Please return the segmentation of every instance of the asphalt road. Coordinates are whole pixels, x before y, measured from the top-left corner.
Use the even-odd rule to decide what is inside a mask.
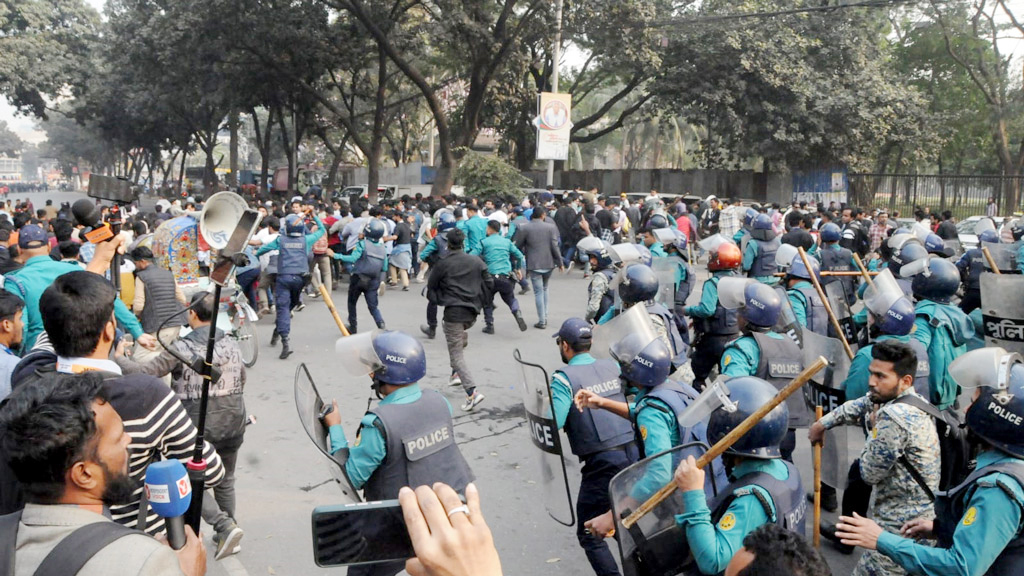
[[[443,335],[432,341],[419,334],[427,301],[420,294],[423,285],[412,284],[408,293],[392,288],[380,301],[388,329],[401,330],[422,338],[428,357],[428,372],[421,386],[443,392],[454,406],[457,442],[473,470],[482,495],[484,514],[493,532],[506,575],[582,575],[593,574],[576,540],[575,530],[558,524],[545,513],[543,488],[537,483],[535,455],[525,424],[513,351],[518,348],[524,357],[551,370],[559,365],[558,352],[551,336],[566,317],[583,315],[587,283],[579,269],[565,276],[556,272],[551,281],[549,329],[539,330],[531,326],[537,320],[532,292],[519,298],[530,328],[522,333],[503,304],[496,312],[496,335],[481,334],[482,320],[472,329],[467,353],[469,365],[486,399],[473,413],[465,414],[458,407],[464,397],[461,388],[447,387],[448,361]],[[303,575],[344,570],[317,568],[312,559],[310,512],[318,505],[344,503],[344,497],[332,480],[326,463],[302,430],[294,404],[293,384],[297,366],[305,362],[322,395],[338,399],[345,429],[351,441],[372,395],[369,378],[346,378],[333,357],[334,342],[340,335],[323,301],[306,297],[306,308],[294,315],[291,339],[295,352],[287,361],[277,359],[278,349],[268,347],[273,319],[268,317],[259,321],[260,357],[248,374],[245,403],[258,422],[248,427],[237,470],[237,519],[245,534],[239,554],[217,563],[210,544],[209,575]],[[810,449],[803,432],[799,432],[796,459],[806,487],[811,485]],[[841,556],[825,544],[822,548],[836,574],[849,574],[857,556]],[[78,199],[79,194],[28,195],[38,207],[47,196],[56,202]],[[345,283],[333,293],[343,319],[347,317]],[[359,325],[374,326],[363,302],[359,304]],[[570,484],[579,486],[576,466],[570,472]]]

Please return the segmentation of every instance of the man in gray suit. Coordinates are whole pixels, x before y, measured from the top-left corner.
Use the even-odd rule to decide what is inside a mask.
[[[526,256],[526,266],[534,292],[539,321],[534,326],[539,329],[547,329],[548,284],[554,268],[564,269],[559,248],[560,238],[557,226],[546,218],[546,209],[542,206],[538,206],[533,211],[530,222],[517,231],[515,238],[516,247]]]

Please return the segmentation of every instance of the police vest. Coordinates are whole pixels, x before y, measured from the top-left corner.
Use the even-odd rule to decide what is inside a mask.
[[[851,265],[852,259],[852,254],[850,250],[846,248],[839,248],[838,250],[826,247],[821,250],[821,270],[832,272],[850,272],[854,270]],[[852,276],[823,276],[820,282],[822,286],[837,282],[842,283],[845,294],[847,298],[847,303],[852,305],[856,299],[855,291],[856,289],[856,277]]]
[[[474,476],[456,444],[449,405],[442,395],[432,390],[424,390],[420,399],[406,404],[383,404],[368,412],[377,416],[379,426],[384,436],[386,447],[385,458],[363,486],[366,501],[394,499],[402,486],[429,486],[436,482],[443,482],[461,493]]]
[[[688,385],[670,380],[666,380],[661,384],[649,390],[641,400],[652,397],[669,408],[676,420],[700,394]],[[679,441],[683,444],[696,441],[707,443],[706,423],[701,422],[687,430],[679,429]],[[637,409],[632,416],[632,424],[635,437],[639,446],[641,459],[646,457],[642,434],[637,419],[641,409]],[[665,410],[662,405],[658,403],[645,402],[641,408],[650,408],[663,411]]]
[[[813,286],[809,287],[805,287],[795,288],[804,297],[805,305],[806,329],[817,334],[828,336],[829,322],[828,315],[823,302]]]
[[[671,312],[661,304],[648,302],[646,306],[648,314],[660,318],[667,332],[669,342],[666,343],[672,352],[674,360],[678,356],[686,354],[688,347],[683,341],[675,324],[675,318],[672,312]]]
[[[175,293],[176,285],[174,276],[170,271],[151,263],[143,270],[137,270],[135,276],[143,282],[145,295],[145,304],[141,312],[140,321],[144,332],[151,334],[156,333],[163,322],[167,321],[165,327],[178,327],[187,324],[185,314],[178,314],[183,308]]]
[[[752,336],[760,349],[760,357],[755,376],[769,382],[778,390],[782,390],[804,370],[803,354],[797,343],[787,336],[776,339],[763,333],[753,332]],[[807,426],[812,422],[811,414],[802,394],[792,394],[787,398],[786,403],[789,410],[789,428]]]
[[[675,301],[678,305],[684,305],[689,296],[693,290],[695,277],[692,267],[684,259],[680,258],[678,260],[683,267],[685,271],[684,277],[678,284],[676,288]]]
[[[280,235],[278,239],[279,244],[278,269],[278,274],[305,275],[309,273],[309,268],[305,237],[301,236],[295,237]]]
[[[908,344],[914,351],[918,360],[917,370],[915,372],[913,385],[916,392],[926,400],[931,397],[929,380],[930,372],[930,363],[928,354],[926,349],[922,343],[916,339],[911,337]]]
[[[384,262],[386,258],[386,248],[383,243],[366,240],[362,241],[363,251],[361,256],[355,263],[352,273],[371,278],[378,278],[381,274]]]
[[[1024,519],[1024,502],[1017,501],[1012,491],[1012,487],[1004,485],[1004,480],[983,478],[998,472],[1009,475],[1022,487],[1024,487],[1024,463],[1016,462],[999,462],[975,471],[961,484],[945,492],[937,493],[935,503],[936,518],[944,521],[935,523],[934,530],[939,547],[950,548],[953,544],[953,534],[965,512],[964,508],[979,486],[999,486],[1021,510]],[[1018,525],[1017,532],[996,559],[985,574],[994,576],[1016,574],[1024,574],[1024,530]]]
[[[717,301],[714,315],[709,318],[699,318],[695,319],[695,329],[700,332],[712,336],[733,336],[739,333],[739,329],[737,319],[737,310],[729,310],[721,306]],[[720,277],[713,276],[706,282],[712,282],[717,287]]]
[[[732,501],[739,497],[752,494],[758,499],[770,521],[803,537],[805,533],[806,500],[803,490],[799,472],[793,464],[782,460],[790,474],[786,480],[779,480],[765,472],[755,472],[747,474],[731,483],[715,498],[708,504],[712,512],[712,523],[717,524],[725,514]],[[763,497],[761,492],[755,490],[752,486],[757,486],[768,492],[772,502],[767,502]],[[773,517],[770,503],[774,503],[775,513]]]
[[[623,446],[633,440],[633,433],[629,422],[605,410],[584,409],[583,411],[570,407],[565,424],[565,428],[573,454],[583,460],[590,455]],[[614,361],[607,359],[600,359],[591,364],[585,365],[568,365],[557,370],[568,379],[572,390],[573,397],[582,389],[587,389],[602,397],[619,402],[627,402],[619,378],[619,368]]]
[[[616,291],[610,288],[611,283],[615,275],[615,271],[610,268],[606,268],[597,272],[607,277],[609,287],[601,299],[597,313],[595,317],[598,318],[602,318],[614,305],[616,295]]]
[[[775,261],[776,254],[781,244],[780,238],[776,237],[769,241],[761,240],[757,240],[756,253],[754,260],[748,273],[748,277],[770,277],[774,275],[777,269]]]
[[[986,262],[983,253],[980,249],[976,248],[967,252],[967,256],[969,264],[967,278],[965,284],[965,289],[970,290],[980,290],[980,281],[981,273],[985,270]]]

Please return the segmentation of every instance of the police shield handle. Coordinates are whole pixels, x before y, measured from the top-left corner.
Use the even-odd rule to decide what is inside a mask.
[[[338,313],[330,293],[322,281],[319,267],[315,267],[313,275],[313,282],[320,293],[340,331],[346,337],[350,335]]]
[[[867,269],[860,257],[857,253],[853,253],[853,258],[859,269],[859,274],[861,274],[869,286],[874,286],[872,275]]]
[[[816,549],[820,547],[820,530],[821,508],[821,473],[822,451],[822,443],[817,443],[812,446],[813,452],[813,472],[814,492],[813,515],[813,545]],[[815,407],[815,415],[816,421],[820,421],[823,416],[823,409],[820,405]]]
[[[983,245],[982,250],[983,254],[990,267],[992,272],[996,274],[1002,274],[991,253],[988,247],[984,246]]]
[[[823,303],[833,328],[838,336],[849,359],[853,360],[854,354],[845,336],[844,331],[837,318],[832,308],[828,298],[815,274],[809,274],[811,281]],[[808,271],[813,270],[805,250],[801,247],[798,247],[798,252],[805,266]]]
[[[758,422],[805,384],[818,372],[828,366],[828,362],[824,357],[820,356],[806,368],[784,388],[777,393],[771,401],[761,407],[717,442],[697,460],[696,465],[702,469],[722,454],[745,434]],[[643,517],[657,507],[674,493],[676,489],[675,481],[670,481],[622,521],[622,526],[627,529],[631,528]]]

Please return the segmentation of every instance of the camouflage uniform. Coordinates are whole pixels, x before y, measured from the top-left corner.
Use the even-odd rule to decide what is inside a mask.
[[[898,535],[901,527],[914,518],[934,519],[933,504],[905,467],[898,463],[899,456],[905,455],[910,464],[919,472],[933,492],[938,490],[940,470],[940,451],[934,422],[927,414],[907,404],[890,402],[879,407],[875,426],[869,434],[860,459],[860,469],[863,479],[874,486],[873,518],[885,530]],[[847,402],[823,418],[821,423],[827,428],[843,425],[859,424],[869,418],[873,405],[868,396]],[[907,573],[890,559],[876,551],[867,551],[861,557],[853,573],[855,576],[898,575]],[[917,394],[911,387],[900,395]]]

